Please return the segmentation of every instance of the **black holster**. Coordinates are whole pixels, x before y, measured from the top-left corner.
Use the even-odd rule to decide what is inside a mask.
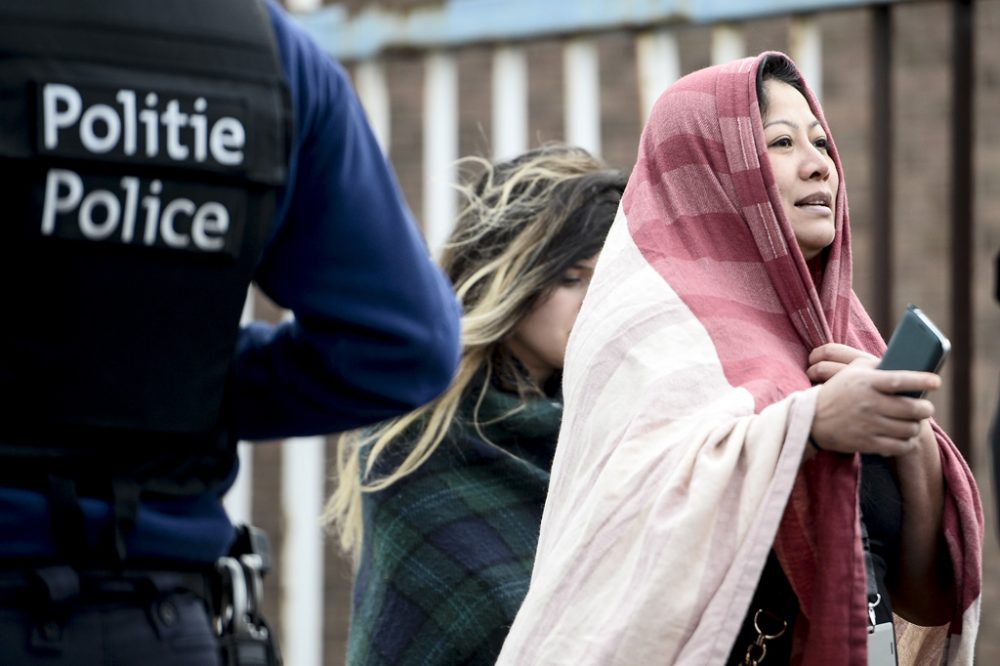
[[[220,661],[223,666],[281,666],[282,660],[276,636],[262,616],[263,577],[272,567],[269,542],[264,532],[252,526],[242,525],[238,528],[238,537],[229,554],[216,562],[219,583],[215,603],[215,625],[220,652]]]

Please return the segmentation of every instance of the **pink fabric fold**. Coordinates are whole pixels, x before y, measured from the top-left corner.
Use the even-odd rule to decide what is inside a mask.
[[[643,132],[636,165],[569,344],[564,377],[565,411],[530,589],[501,654],[500,664],[722,664],[744,617],[769,549],[774,546],[802,605],[798,662],[810,664],[866,664],[865,574],[858,525],[859,457],[819,454],[799,469],[818,391],[805,376],[809,351],[834,340],[881,356],[885,345],[852,290],[850,237],[843,172],[829,129],[812,93],[805,94],[828,136],[841,183],[837,198],[836,239],[818,266],[806,265],[784,216],[767,156],[754,85],[759,56],[693,73],[671,86],[658,101]],[[948,627],[924,631],[899,622],[900,654],[909,660],[939,654],[935,663],[970,664],[978,621],[981,574],[982,513],[973,476],[946,434],[936,428],[946,483],[945,532],[958,583],[957,613]]]

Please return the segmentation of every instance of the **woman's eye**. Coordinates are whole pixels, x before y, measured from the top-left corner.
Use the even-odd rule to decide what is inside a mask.
[[[828,150],[828,142],[826,138],[820,138],[814,141],[814,144],[818,149],[826,151]]]
[[[778,148],[790,147],[792,144],[791,139],[787,137],[781,137],[771,142],[771,147],[780,147]]]

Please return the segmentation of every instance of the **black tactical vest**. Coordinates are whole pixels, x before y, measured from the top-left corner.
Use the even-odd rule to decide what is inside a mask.
[[[266,7],[256,0],[0,0],[0,312],[0,486],[55,476],[72,478],[79,488],[124,476],[148,491],[176,494],[198,493],[226,474],[232,462],[232,439],[226,431],[226,385],[245,295],[272,224],[277,189],[285,183],[291,128],[290,104]]]

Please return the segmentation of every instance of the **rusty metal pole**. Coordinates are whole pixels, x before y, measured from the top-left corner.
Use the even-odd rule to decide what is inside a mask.
[[[951,402],[952,420],[951,433],[955,443],[971,465],[972,447],[971,425],[972,411],[972,384],[973,318],[972,314],[973,198],[974,193],[973,172],[974,161],[973,140],[974,117],[973,0],[953,0],[953,23],[951,157],[951,216],[952,220],[951,251],[951,293],[952,385]]]

